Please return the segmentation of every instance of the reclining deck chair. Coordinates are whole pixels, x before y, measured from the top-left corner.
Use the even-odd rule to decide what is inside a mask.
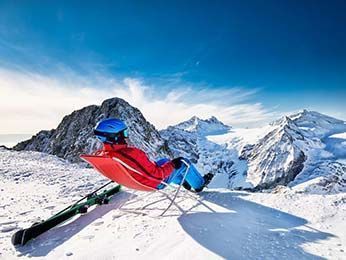
[[[151,179],[153,178],[138,171],[127,164],[118,158],[117,157],[113,157],[101,155],[90,155],[82,154],[80,158],[92,165],[96,170],[106,177],[115,182],[128,188],[135,190],[141,191],[154,192],[158,191],[162,193],[171,201],[168,207],[162,212],[161,216],[163,216],[174,203],[179,209],[181,208],[176,204],[175,204],[175,200],[181,188],[182,184],[185,180],[186,175],[190,167],[188,163],[184,161],[182,161],[187,167],[187,168],[181,182],[172,198],[164,192],[155,188],[151,187],[141,183],[131,176],[129,170],[146,178]],[[173,186],[162,181],[161,183],[166,186],[172,187]]]

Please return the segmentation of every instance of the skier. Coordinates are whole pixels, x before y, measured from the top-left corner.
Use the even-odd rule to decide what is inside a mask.
[[[202,191],[210,182],[214,175],[210,173],[207,174],[202,177],[198,171],[188,159],[181,157],[171,160],[164,158],[154,162],[150,161],[146,153],[139,149],[128,145],[128,132],[126,124],[121,120],[114,118],[106,118],[99,122],[94,129],[94,133],[99,140],[103,142],[103,149],[97,152],[101,155],[108,155],[112,157],[116,157],[123,161],[130,166],[140,172],[147,175],[148,178],[131,171],[130,172],[133,178],[145,185],[158,189],[162,189],[166,186],[161,182],[180,184],[186,171],[187,167],[183,160],[189,164],[189,168],[182,186],[190,191],[192,187],[197,192]]]

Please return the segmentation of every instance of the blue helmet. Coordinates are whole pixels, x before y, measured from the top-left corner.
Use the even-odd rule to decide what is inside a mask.
[[[104,143],[119,143],[124,142],[125,137],[128,137],[127,128],[126,124],[121,120],[114,118],[106,118],[97,123],[97,124],[94,129],[94,133],[98,139]]]

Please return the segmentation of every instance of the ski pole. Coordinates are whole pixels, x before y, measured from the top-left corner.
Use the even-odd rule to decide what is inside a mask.
[[[73,204],[65,208],[59,212],[54,215],[53,217],[60,214],[61,213],[71,208],[83,200],[89,197],[94,194],[98,191],[104,188],[110,184],[114,182],[115,181],[110,181],[108,182],[94,191],[88,194]]]

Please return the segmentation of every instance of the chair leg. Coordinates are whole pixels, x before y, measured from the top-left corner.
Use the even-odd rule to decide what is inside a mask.
[[[187,167],[184,175],[180,184],[177,189],[175,194],[174,195],[173,200],[172,198],[171,202],[168,207],[164,210],[160,216],[163,216],[174,203],[177,207],[177,204],[174,202],[181,188],[183,183],[184,183],[186,176],[189,170],[190,166],[188,163],[183,160],[182,161]]]
[[[151,205],[153,205],[167,199],[179,209],[182,213],[183,214],[186,212],[172,199],[170,195],[169,196],[166,192],[159,190],[155,191],[158,192],[164,196],[165,198],[157,200],[146,205],[138,209],[142,210]],[[123,206],[127,206],[127,205],[136,203],[142,201],[144,201],[145,198],[153,195],[153,193],[151,193],[144,196],[145,197],[139,196],[137,197],[139,198],[134,201],[131,201],[123,205]],[[131,197],[131,198],[134,197],[134,192],[133,194]],[[173,186],[172,188],[175,190],[176,190]],[[162,214],[158,215],[161,216],[161,215]]]
[[[162,194],[170,201],[170,204],[165,211],[166,211],[173,205],[174,205],[180,210],[182,214],[185,214],[186,213],[185,210],[184,210],[175,202],[176,196],[172,199],[168,194],[162,191],[158,191]],[[163,216],[163,213],[161,213],[160,216]]]
[[[168,206],[159,216],[163,216],[169,209],[173,204],[184,214],[186,213],[175,201],[177,197],[186,178],[186,176],[189,170],[190,166],[185,160],[182,160],[182,161],[187,167],[181,182],[178,187],[178,188],[173,187],[172,185],[162,181],[161,183],[165,185],[166,187],[170,187],[172,189],[176,191],[172,199],[167,193],[166,193],[161,190],[156,190],[165,196],[169,201],[170,199],[170,203]],[[216,212],[208,206],[199,199],[191,195],[188,191],[184,191],[183,193],[193,199],[197,201],[208,209],[213,212]],[[150,205],[152,205],[161,201],[163,200],[160,200],[153,202],[141,208],[143,209]],[[140,199],[135,202],[143,200],[143,198]]]

